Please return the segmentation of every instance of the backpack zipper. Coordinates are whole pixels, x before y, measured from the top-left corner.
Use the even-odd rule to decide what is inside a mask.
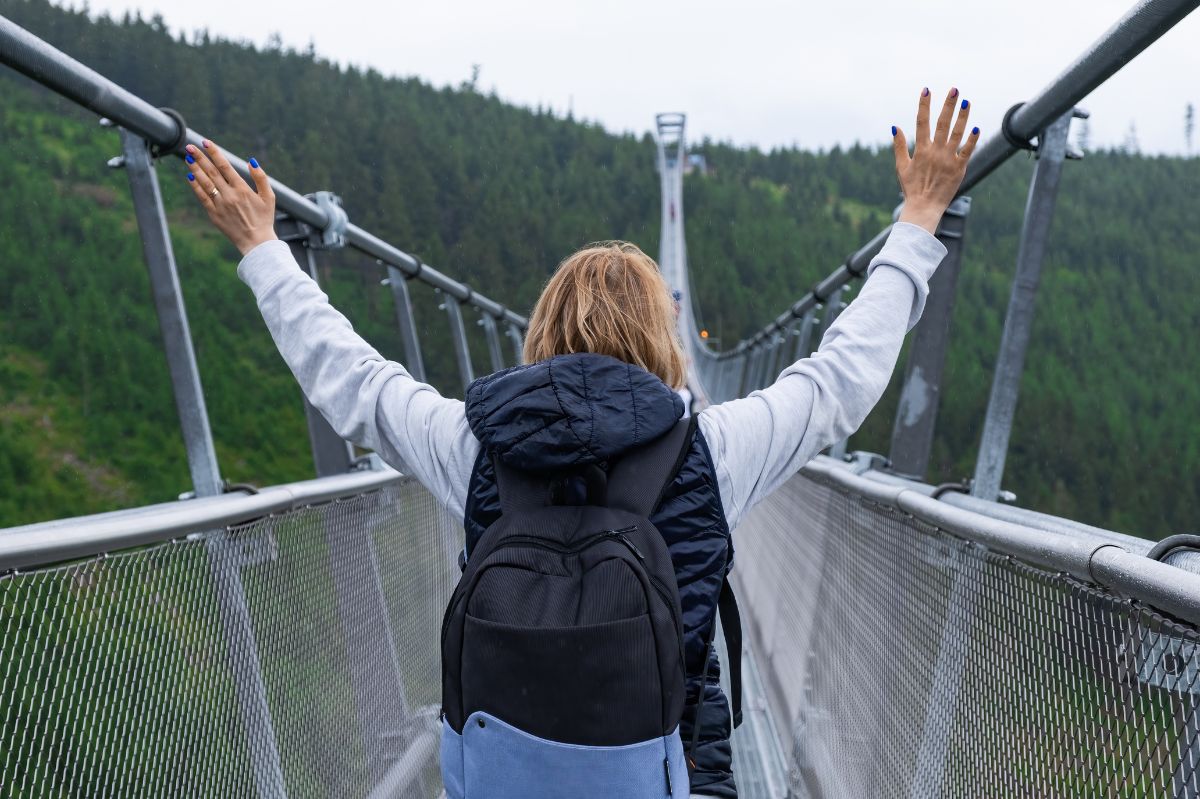
[[[533,536],[513,536],[506,539],[492,549],[494,551],[515,546],[531,546],[562,554],[571,554],[579,552],[606,539],[615,540],[622,544],[643,563],[646,557],[629,538],[627,534],[637,531],[637,525],[607,530],[590,536],[571,546],[556,545],[541,538]],[[452,613],[461,597],[455,596],[445,612],[442,626],[441,639],[444,640]],[[670,607],[668,595],[651,575],[648,575],[658,592]]]
[[[540,538],[532,536],[513,536],[496,546],[493,551],[512,546],[531,546],[563,554],[570,554],[581,551],[605,539],[614,540],[622,544],[644,564],[645,556],[627,535],[637,530],[637,526],[629,526],[624,528],[608,530],[591,536],[569,547],[557,545]],[[669,589],[653,574],[647,574],[650,583],[668,609],[672,608],[673,604]],[[682,639],[683,630],[679,621],[672,612],[672,622],[678,636]],[[684,662],[682,647],[680,653],[681,663]]]
[[[645,562],[645,556],[628,537],[628,533],[636,532],[637,526],[630,526],[624,528],[607,530],[592,535],[570,546],[556,544],[535,536],[513,536],[506,539],[494,547],[492,551],[515,546],[531,546],[544,549],[562,554],[573,554],[579,552],[605,540],[614,540],[622,544],[641,561]]]
[[[627,535],[637,530],[636,525],[622,528],[607,530],[589,537],[569,547],[557,545],[540,538],[532,536],[512,536],[495,547],[493,551],[512,546],[531,546],[563,554],[574,554],[606,539],[617,541],[623,545],[644,564],[646,557]],[[649,581],[667,608],[672,608],[673,604],[669,589],[653,574],[647,574]],[[682,642],[682,625],[672,612],[672,622]],[[681,643],[680,662],[685,662]]]

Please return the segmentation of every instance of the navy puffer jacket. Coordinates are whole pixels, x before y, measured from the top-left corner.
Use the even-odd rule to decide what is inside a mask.
[[[470,427],[482,446],[472,475],[465,512],[467,554],[501,512],[491,461],[492,453],[510,466],[531,471],[546,471],[607,462],[634,447],[653,441],[668,431],[683,414],[682,400],[661,380],[642,369],[607,356],[577,353],[510,369],[477,380],[467,389],[466,412]],[[687,701],[680,730],[685,748],[690,744],[707,640],[725,572],[732,559],[732,547],[711,456],[701,432],[697,429],[683,464],[650,520],[666,539],[678,583],[683,614],[685,655],[688,676]],[[709,666],[699,743],[693,757],[692,792],[733,799],[737,795],[731,770],[731,716],[728,702],[719,685],[719,665],[714,654]]]

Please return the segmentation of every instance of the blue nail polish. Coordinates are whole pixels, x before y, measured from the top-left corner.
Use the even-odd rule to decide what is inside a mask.
[[[194,182],[196,176],[192,173],[188,173],[187,178],[190,182]]]
[[[972,131],[973,136],[974,135],[978,135],[980,131],[979,127],[974,127]]]
[[[257,161],[254,157],[251,157],[249,161],[250,168],[258,169],[259,165]]]
[[[968,100],[964,99],[963,99],[961,104],[961,108],[962,110],[966,110],[968,108],[969,104]]]
[[[897,134],[897,127],[892,125],[891,130],[892,135],[894,138]]]
[[[189,164],[194,164],[195,160],[192,155],[188,154],[185,157],[185,161]]]

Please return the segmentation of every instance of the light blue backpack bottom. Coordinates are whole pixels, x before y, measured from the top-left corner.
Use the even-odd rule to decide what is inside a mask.
[[[644,799],[689,799],[689,783],[683,747],[678,730],[668,736],[620,747],[591,747],[554,742],[527,734],[486,713],[476,712],[468,718],[461,737],[443,720],[441,743],[442,773],[448,799]]]

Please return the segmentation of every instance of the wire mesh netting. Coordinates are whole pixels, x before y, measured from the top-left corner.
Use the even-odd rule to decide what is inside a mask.
[[[442,612],[454,584],[461,530],[419,486],[406,480],[372,493],[263,519],[243,526],[51,568],[0,576],[0,796],[150,796],[437,797],[441,790],[437,769],[438,641]],[[916,519],[798,476],[755,510],[738,531],[737,579],[754,663],[736,758],[745,797],[1107,797],[1198,797],[1200,651],[1195,630],[1065,575],[1045,572],[948,535]],[[782,739],[786,776],[763,751],[776,730]]]
[[[366,796],[376,789],[389,796],[434,797],[441,791],[436,758],[440,673],[437,645],[442,613],[456,578],[455,557],[463,534],[420,486],[406,480],[372,493],[271,517],[235,528],[38,571],[0,576],[0,796],[230,797],[255,795],[305,797]]]
[[[775,720],[787,740],[790,795],[820,797],[1193,797],[1198,795],[1200,652],[1196,631],[1147,608],[1065,575],[1042,571],[950,535],[909,516],[799,476],[756,509],[738,531],[737,581],[746,609],[746,621]]]

